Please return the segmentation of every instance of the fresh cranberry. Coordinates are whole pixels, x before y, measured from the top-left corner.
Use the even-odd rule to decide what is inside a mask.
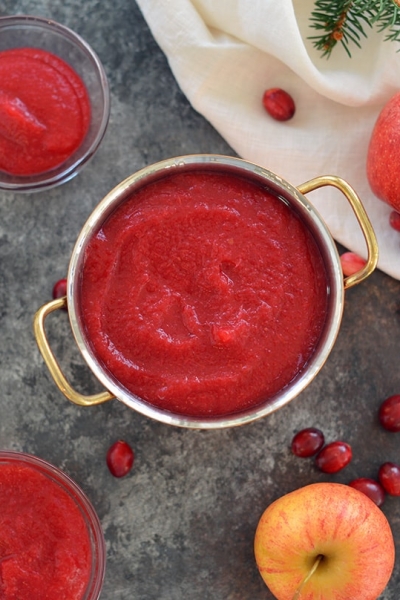
[[[67,280],[68,279],[64,278],[59,280],[55,283],[53,287],[52,294],[53,299],[58,299],[63,297],[67,295]],[[67,310],[66,306],[64,310]]]
[[[386,462],[380,466],[378,475],[380,483],[388,494],[395,496],[400,496],[400,465],[392,462]]]
[[[292,118],[295,112],[295,104],[293,98],[285,91],[279,88],[272,88],[265,91],[263,97],[263,105],[266,110],[275,120],[282,121],[286,121]]]
[[[52,294],[53,299],[57,299],[66,296],[67,292],[67,280],[68,279],[64,278],[59,280],[54,284]]]
[[[379,411],[379,419],[382,426],[389,431],[394,432],[400,432],[400,395],[393,395],[384,400],[381,405]]]
[[[352,252],[345,252],[340,256],[340,260],[343,272],[345,276],[349,276],[361,270],[365,266],[366,262],[363,258]]]
[[[112,475],[116,477],[124,477],[131,470],[134,460],[134,452],[128,443],[122,440],[118,440],[108,450],[106,458],[107,465]]]
[[[390,214],[389,219],[389,223],[391,227],[397,231],[400,231],[400,213],[396,211],[392,210]]]
[[[310,457],[316,454],[321,449],[324,444],[324,435],[319,429],[311,427],[312,428],[306,428],[296,433],[292,440],[291,449],[294,454],[299,457]]]
[[[351,446],[345,442],[339,441],[335,441],[328,444],[320,451],[315,460],[316,466],[322,471],[326,473],[336,473],[348,465],[352,458],[352,453]]]
[[[382,506],[385,499],[385,491],[381,484],[373,479],[367,478],[359,478],[350,482],[349,486],[363,493],[371,499],[378,507]]]

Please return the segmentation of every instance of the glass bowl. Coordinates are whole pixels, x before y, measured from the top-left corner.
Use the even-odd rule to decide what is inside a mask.
[[[75,526],[81,515],[81,531],[87,530],[91,553],[91,563],[86,586],[81,595],[73,600],[98,600],[102,589],[105,571],[106,553],[104,537],[99,519],[92,505],[86,496],[73,480],[60,470],[49,463],[32,455],[14,451],[0,451],[0,487],[9,485],[11,494],[11,486],[19,490],[19,496],[23,496],[24,491],[38,505],[45,503],[53,491],[53,500],[49,504],[53,511],[46,522],[52,523],[50,529],[50,541],[54,536],[58,529],[51,530],[65,512],[61,511],[61,507],[70,511],[68,522]],[[36,560],[36,555],[41,557],[46,556],[46,550],[43,541],[47,537],[40,532],[40,520],[34,519],[29,530],[34,531],[33,536],[40,537],[40,542],[33,552],[26,546],[28,559]],[[59,571],[61,567],[61,551],[59,547],[54,551],[53,547],[48,555],[52,556]],[[1,517],[3,541],[5,543],[5,532],[10,522],[5,522],[6,517],[2,513]],[[19,519],[23,518],[25,507],[17,509]],[[28,470],[33,471],[33,478],[29,483]],[[61,597],[69,597],[69,587]],[[72,556],[67,563],[70,567],[74,562]],[[14,558],[12,553],[2,559]],[[76,531],[68,533],[70,536],[77,535]],[[25,472],[22,478],[21,469]],[[9,554],[6,547],[5,552]]]
[[[0,189],[24,192],[33,192],[57,186],[71,179],[83,168],[96,152],[103,138],[108,124],[110,109],[110,102],[108,81],[103,67],[97,55],[81,37],[68,28],[51,20],[29,15],[17,15],[19,16],[0,17],[0,52],[11,49],[22,48],[36,48],[55,55],[69,65],[81,79],[86,88],[89,99],[91,110],[89,128],[80,146],[63,162],[59,165],[43,172],[31,175],[16,175],[0,170]]]

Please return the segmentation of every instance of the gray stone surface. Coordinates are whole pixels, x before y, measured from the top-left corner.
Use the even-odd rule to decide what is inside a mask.
[[[400,392],[400,283],[376,271],[368,281],[346,292],[345,311],[337,342],[322,372],[296,400],[270,417],[241,428],[216,431],[197,431],[174,428],[140,416],[118,401],[87,409],[71,405],[56,388],[40,356],[32,332],[32,318],[37,308],[50,299],[53,283],[66,274],[72,247],[85,221],[100,199],[125,177],[145,165],[172,156],[195,152],[234,153],[210,125],[192,109],[179,89],[134,0],[2,0],[0,15],[23,13],[51,17],[79,32],[97,51],[108,74],[112,96],[112,111],[108,130],[98,154],[77,178],[57,189],[27,196],[0,191],[0,448],[30,452],[64,469],[86,492],[101,518],[107,544],[107,572],[101,600],[269,600],[273,598],[261,580],[253,559],[253,536],[258,519],[268,503],[285,493],[310,482],[331,480],[345,483],[358,476],[375,477],[380,464],[387,460],[400,462],[400,434],[390,434],[381,429],[376,417],[379,404],[386,396]],[[322,427],[328,441],[340,438],[352,444],[354,461],[338,475],[328,477],[316,471],[311,460],[300,460],[290,454],[289,445],[294,432],[306,426]],[[49,336],[66,374],[78,389],[90,393],[97,385],[72,340],[67,314],[61,311],[49,318]],[[130,475],[118,481],[107,470],[104,454],[117,437],[126,439],[135,449],[136,462]],[[383,509],[392,526],[400,556],[400,498],[387,498]],[[393,576],[381,599],[399,600],[400,564],[398,559]]]

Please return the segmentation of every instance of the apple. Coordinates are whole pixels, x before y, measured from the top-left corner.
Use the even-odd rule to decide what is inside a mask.
[[[369,144],[367,158],[367,177],[372,191],[377,197],[390,205],[398,212],[400,212],[400,163],[399,159],[400,149],[400,92],[394,95],[385,105],[379,115],[372,132]]]
[[[271,504],[261,516],[255,533],[254,548],[256,562],[262,578],[274,596],[279,600],[376,600],[386,586],[393,571],[395,554],[393,535],[389,524],[383,512],[364,493],[344,484],[322,482],[308,485],[283,496]]]

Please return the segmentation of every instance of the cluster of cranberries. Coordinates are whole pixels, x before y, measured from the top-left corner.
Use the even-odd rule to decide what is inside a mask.
[[[310,427],[297,432],[292,440],[291,449],[296,456],[303,457],[315,457],[315,463],[318,469],[325,473],[331,474],[340,471],[349,464],[352,458],[352,449],[348,443],[341,441],[335,441],[325,445],[325,440],[322,431],[314,427]],[[350,482],[350,486],[364,493],[379,506],[383,504],[386,493],[395,496],[400,496],[400,465],[392,462],[385,462],[380,466],[377,479],[363,478],[358,478]],[[390,432],[400,432],[400,395],[394,395],[387,398],[381,405],[379,411],[379,419],[382,426]]]
[[[307,428],[300,431],[294,436],[291,446],[292,451],[296,456],[303,457],[310,457],[315,456],[315,463],[319,470],[326,473],[332,474],[341,470],[350,463],[352,456],[352,450],[350,445],[342,441],[335,441],[325,445],[325,440],[323,432],[316,428]]]

